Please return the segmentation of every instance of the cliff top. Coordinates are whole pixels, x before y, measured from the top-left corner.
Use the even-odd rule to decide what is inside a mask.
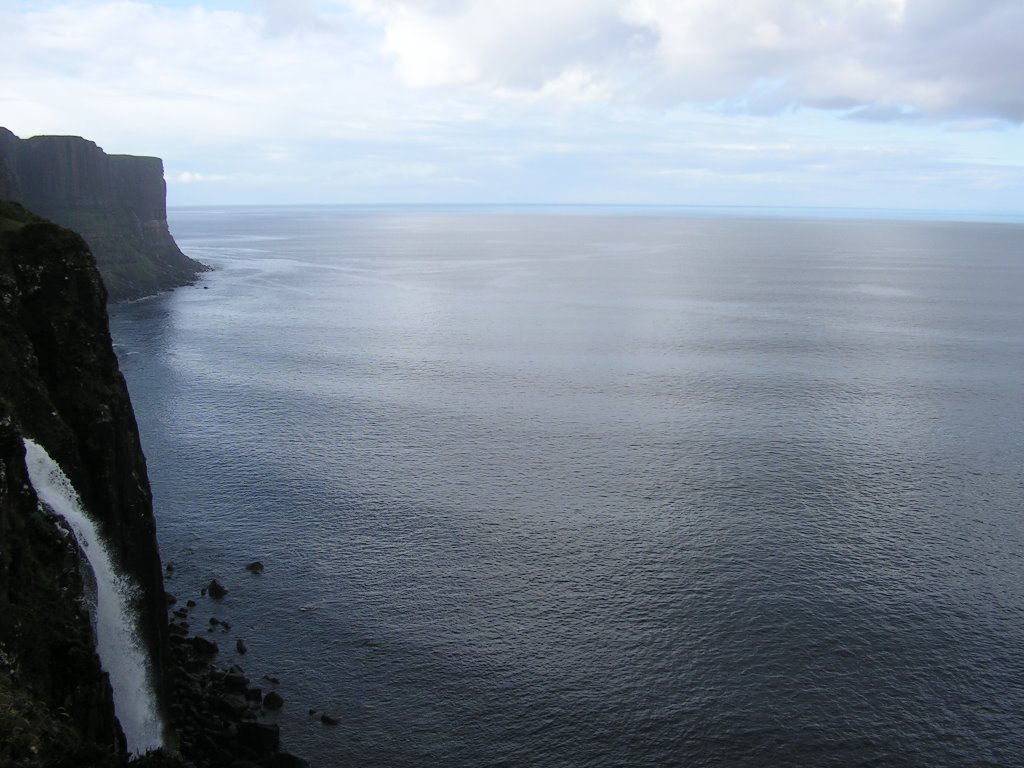
[[[134,299],[192,283],[207,267],[183,255],[171,236],[166,219],[166,191],[162,159],[150,156],[108,155],[95,142],[78,136],[37,136],[22,140],[6,128],[0,128],[0,199],[17,201],[33,212],[79,233],[86,241],[94,255],[111,301]]]

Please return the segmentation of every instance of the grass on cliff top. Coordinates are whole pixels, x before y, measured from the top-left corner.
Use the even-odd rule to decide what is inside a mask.
[[[19,229],[29,222],[38,218],[19,204],[12,201],[8,201],[0,200],[0,233],[2,233]]]

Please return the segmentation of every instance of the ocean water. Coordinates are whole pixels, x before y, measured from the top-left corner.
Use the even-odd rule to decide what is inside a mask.
[[[209,615],[230,619],[232,631],[214,633],[229,664],[237,636],[250,648],[239,661],[253,679],[278,677],[284,745],[320,766],[694,766],[1007,766],[1024,764],[1024,238],[1022,225],[743,217],[652,210],[324,208],[174,209],[171,228],[185,252],[218,268],[199,286],[113,309],[112,328],[147,450],[164,558],[176,566],[168,590],[200,601],[192,628],[202,632]],[[216,576],[231,590],[220,604],[198,597],[198,587]],[[341,724],[324,727],[309,710],[332,712]],[[261,577],[242,568],[257,558],[267,566]]]

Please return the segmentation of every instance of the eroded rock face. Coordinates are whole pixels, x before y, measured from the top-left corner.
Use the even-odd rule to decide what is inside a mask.
[[[76,234],[34,216],[14,203],[0,203],[0,484],[0,645],[22,648],[24,682],[46,706],[63,707],[71,718],[84,717],[79,729],[84,737],[109,742],[114,715],[108,687],[91,646],[87,614],[82,629],[81,585],[68,561],[67,540],[59,537],[52,522],[43,521],[24,470],[22,437],[33,437],[61,465],[105,535],[121,565],[142,588],[140,626],[158,671],[163,671],[167,651],[166,604],[146,467],[127,390],[111,346],[106,309],[106,294],[86,243]]]
[[[59,526],[41,514],[27,475],[22,438],[4,404],[0,400],[0,706],[0,765],[15,765],[37,757],[43,765],[93,754],[113,758],[124,751],[124,738],[115,718],[110,683],[95,652],[89,615],[82,602],[81,555],[70,537],[62,536]]]
[[[191,283],[207,267],[183,255],[170,234],[166,214],[166,187],[163,176],[163,164],[159,158],[107,154],[93,142],[72,136],[40,136],[22,140],[6,129],[0,128],[0,198],[17,201],[33,212],[80,233],[93,251],[111,301],[132,299]]]

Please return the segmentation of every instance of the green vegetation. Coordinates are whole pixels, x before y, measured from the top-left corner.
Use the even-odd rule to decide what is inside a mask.
[[[0,233],[20,229],[24,224],[37,218],[23,207],[19,204],[11,201],[0,200]]]
[[[92,742],[83,742],[67,721],[68,715],[64,711],[52,712],[24,687],[13,687],[8,674],[0,674],[0,742],[0,764],[9,768],[116,768],[124,763],[114,754]]]

